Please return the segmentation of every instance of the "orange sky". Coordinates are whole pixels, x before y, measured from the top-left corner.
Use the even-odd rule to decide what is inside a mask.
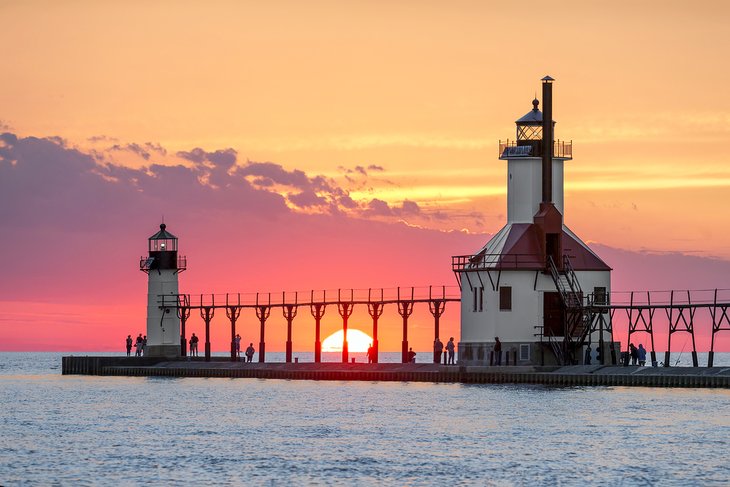
[[[671,251],[730,259],[730,213],[725,206],[730,188],[730,38],[727,33],[730,3],[722,1],[614,1],[495,2],[473,1],[292,1],[238,1],[186,2],[0,1],[0,41],[5,48],[0,69],[0,127],[21,136],[64,137],[68,146],[103,153],[106,161],[138,168],[150,163],[185,164],[176,151],[236,149],[239,161],[267,161],[334,179],[356,202],[378,198],[394,206],[416,201],[422,213],[397,215],[411,226],[492,234],[505,223],[505,163],[497,159],[497,140],[514,137],[514,121],[529,110],[543,75],[554,76],[556,137],[574,141],[574,158],[566,168],[566,223],[585,240],[627,250]],[[111,146],[148,143],[166,148],[149,160]],[[378,167],[363,178],[351,168]]]
[[[557,137],[574,140],[574,157],[567,174],[568,222],[590,240],[636,249],[681,250],[730,258],[729,212],[717,210],[730,184],[730,112],[727,21],[730,11],[728,2],[478,2],[277,1],[273,2],[23,2],[1,2],[0,13],[5,20],[0,40],[7,47],[1,67],[0,118],[20,135],[59,136],[86,148],[89,137],[103,135],[124,142],[155,142],[170,149],[234,147],[244,159],[274,161],[286,167],[342,178],[338,168],[372,163],[385,168],[382,179],[352,193],[353,197],[376,197],[392,203],[409,199],[434,212],[444,208],[485,211],[486,218],[479,226],[470,218],[455,218],[442,226],[492,232],[502,226],[504,164],[496,160],[497,140],[514,137],[513,121],[527,111],[544,73],[555,77]],[[608,231],[604,221],[621,222],[624,232]]]

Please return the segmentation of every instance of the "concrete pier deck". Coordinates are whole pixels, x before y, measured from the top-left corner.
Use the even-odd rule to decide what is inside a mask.
[[[395,381],[496,384],[542,384],[560,386],[625,386],[709,388],[730,388],[730,367],[698,368],[687,367],[589,366],[546,367],[534,366],[504,366],[498,367],[456,366],[422,363],[401,364],[397,363],[366,364],[362,363],[257,363],[233,362],[228,359],[219,359],[206,362],[199,359],[164,360],[147,357],[82,357],[72,356],[62,358],[62,374],[67,375],[92,375],[109,376],[247,378],[295,380]]]

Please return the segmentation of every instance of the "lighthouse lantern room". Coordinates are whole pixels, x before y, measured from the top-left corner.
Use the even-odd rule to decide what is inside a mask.
[[[546,76],[542,81],[543,113],[539,109],[539,101],[535,98],[532,110],[516,121],[516,140],[499,143],[499,160],[507,160],[507,223],[476,254],[452,257],[452,267],[461,286],[461,341],[459,345],[459,361],[466,364],[504,364],[508,357],[520,364],[555,363],[583,363],[591,358],[598,363],[605,357],[604,330],[594,331],[592,325],[596,321],[595,304],[605,304],[610,291],[610,267],[563,223],[564,207],[563,177],[565,161],[572,159],[572,143],[554,139],[555,122],[552,118],[552,77]]]
[[[163,296],[173,296],[169,302],[174,302],[178,294],[178,274],[186,269],[186,258],[178,256],[178,238],[166,230],[166,225],[162,223],[159,231],[148,238],[148,256],[140,258],[140,269],[148,275],[147,334],[147,345],[144,355],[162,357],[175,357],[180,356],[180,321],[175,308],[162,307]]]

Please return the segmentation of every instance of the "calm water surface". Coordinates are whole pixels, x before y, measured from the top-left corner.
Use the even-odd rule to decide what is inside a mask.
[[[136,485],[140,484],[261,485],[691,485],[727,485],[730,481],[730,464],[727,459],[730,434],[730,391],[607,387],[603,388],[365,382],[321,382],[248,379],[143,378],[60,376],[60,354],[0,353],[0,485]]]

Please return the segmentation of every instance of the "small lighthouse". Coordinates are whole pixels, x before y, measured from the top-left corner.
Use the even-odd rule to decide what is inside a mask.
[[[605,357],[603,331],[593,333],[591,325],[593,304],[605,304],[610,291],[610,267],[564,224],[564,162],[572,159],[572,142],[555,140],[552,113],[552,77],[542,78],[542,113],[537,99],[532,101],[532,109],[516,121],[516,141],[499,142],[499,160],[507,160],[507,223],[482,249],[472,255],[452,257],[452,267],[461,286],[461,341],[459,345],[459,362],[476,364],[505,363],[507,357],[520,364],[553,363],[583,363],[586,356]]]
[[[164,357],[175,357],[180,356],[180,320],[174,308],[161,308],[162,300],[164,295],[173,296],[178,295],[178,274],[186,269],[186,258],[178,256],[178,238],[166,230],[166,225],[162,223],[159,231],[148,238],[148,257],[140,258],[140,270],[148,275],[147,334],[147,346],[145,354],[149,356]]]

